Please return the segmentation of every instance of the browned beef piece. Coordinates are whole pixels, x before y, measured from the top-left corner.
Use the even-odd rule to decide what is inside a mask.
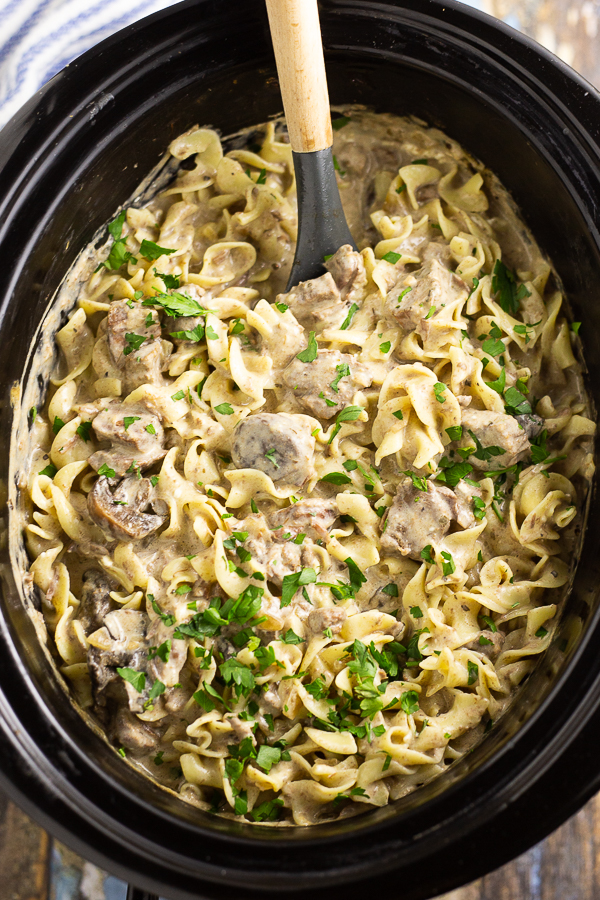
[[[83,574],[83,585],[78,613],[78,618],[82,625],[87,636],[103,626],[104,618],[116,605],[111,599],[109,595],[113,588],[108,578],[101,571],[90,569]]]
[[[386,313],[395,317],[406,333],[415,330],[419,333],[427,330],[428,322],[425,318],[433,308],[438,313],[444,306],[456,300],[462,295],[467,299],[467,287],[460,277],[452,273],[437,259],[429,259],[413,276],[403,273],[387,295],[385,302]],[[417,282],[411,283],[415,277]]]
[[[113,360],[117,366],[121,366],[131,353],[126,353],[131,344],[126,337],[128,333],[144,337],[144,342],[161,337],[161,328],[158,313],[154,310],[142,306],[139,302],[129,301],[130,305],[124,299],[111,302],[108,317],[108,323],[107,332],[110,352]]]
[[[258,413],[241,420],[234,430],[232,442],[232,457],[236,468],[245,468],[256,469],[265,473],[275,481],[279,481],[300,486],[309,478],[313,471],[314,438],[311,434],[309,423],[304,421],[301,417],[284,413]]]
[[[315,540],[326,540],[329,532],[339,514],[336,501],[315,498],[301,500],[277,512],[270,516],[270,524],[276,540],[287,540],[286,534],[296,537],[300,532]]]
[[[131,654],[124,650],[120,651],[109,651],[89,646],[87,654],[87,660],[92,686],[92,691],[96,706],[106,707],[107,697],[107,690],[111,685],[118,684],[121,680],[116,672],[117,667],[129,666]]]
[[[115,743],[136,755],[140,755],[150,752],[158,746],[161,735],[147,724],[141,721],[128,710],[121,708],[116,713],[112,731],[112,736]]]
[[[350,404],[356,391],[371,384],[372,379],[366,367],[349,354],[343,354],[336,350],[325,350],[317,351],[317,357],[311,362],[304,363],[296,357],[283,372],[283,380],[292,391],[298,402],[314,415],[321,419],[330,419]]]
[[[530,445],[526,432],[513,417],[504,413],[467,408],[462,410],[463,439],[460,444],[465,447],[474,446],[474,437],[478,440],[483,450],[477,450],[468,458],[468,462],[478,469],[487,470],[508,467],[525,457],[530,451]],[[484,452],[489,447],[503,449],[503,453],[492,451]]]
[[[426,482],[428,491],[421,491],[414,487],[411,480],[407,479],[399,485],[393,502],[384,521],[380,542],[383,551],[405,555],[420,561],[421,551],[428,545],[437,545],[449,530],[451,522],[456,519],[457,513],[456,497],[452,491],[431,481]]]
[[[321,636],[325,629],[329,628],[334,635],[339,633],[347,617],[346,610],[335,608],[322,608],[311,611],[308,617],[308,628],[314,635]]]
[[[319,332],[328,327],[336,327],[343,323],[350,305],[342,300],[340,292],[331,274],[328,272],[322,276],[301,283],[286,294],[277,295],[277,301],[286,304],[291,310],[295,317],[306,330]]]
[[[161,328],[159,315],[156,311],[142,306],[139,302],[119,300],[111,303],[108,318],[107,332],[109,351],[114,363],[122,372],[121,377],[126,394],[143,384],[159,384],[163,382],[161,373],[166,366],[166,356],[161,339]]]
[[[362,255],[352,249],[351,245],[347,244],[339,248],[337,252],[325,263],[325,268],[331,273],[343,301],[354,302],[361,300],[365,292],[367,281],[367,276]]]
[[[140,540],[157,530],[165,522],[165,517],[144,512],[150,502],[152,488],[149,479],[139,479],[133,474],[122,480],[114,492],[111,492],[108,479],[103,475],[98,479],[88,496],[88,511],[93,521],[118,541]]]
[[[493,661],[497,658],[501,651],[505,640],[505,635],[499,631],[494,632],[490,630],[483,630],[480,636],[465,646],[467,648],[483,654]]]
[[[99,441],[111,441],[111,449],[98,451],[89,458],[90,465],[97,470],[106,465],[119,476],[123,476],[130,469],[145,469],[165,456],[167,451],[164,447],[164,434],[160,417],[149,412],[144,406],[137,404],[127,405],[116,403],[110,405],[93,419],[93,428]]]

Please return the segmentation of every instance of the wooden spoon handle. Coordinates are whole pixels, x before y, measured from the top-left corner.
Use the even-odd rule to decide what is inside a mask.
[[[328,93],[317,4],[317,0],[266,0],[267,9],[284,107],[292,149],[296,152],[303,153],[327,149],[333,143]]]

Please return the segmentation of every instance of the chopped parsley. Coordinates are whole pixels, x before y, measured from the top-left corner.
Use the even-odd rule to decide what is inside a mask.
[[[475,663],[470,660],[467,661],[468,679],[468,685],[473,685],[477,680],[479,676],[479,666]]]
[[[389,341],[385,341],[387,342],[382,343],[379,348],[381,353],[386,354],[390,351],[391,347],[391,342]]]
[[[408,715],[413,715],[419,711],[419,696],[417,692],[413,690],[402,693],[401,699],[401,709]]]
[[[451,575],[455,572],[456,568],[452,555],[446,551],[441,551],[441,555],[443,560],[442,567],[444,577]]]
[[[170,293],[158,293],[154,296],[146,299],[142,302],[142,306],[160,306],[169,317],[185,317],[203,315],[211,311],[203,307],[195,300],[180,292]]]
[[[312,568],[304,568],[297,572],[284,576],[282,584],[282,589],[280,605],[282,608],[288,606],[299,588],[306,585],[316,583],[317,577],[315,570]]]
[[[197,342],[201,341],[204,336],[204,326],[200,323],[193,329],[174,332],[170,333],[170,336],[176,339]]]
[[[392,251],[388,251],[382,258],[383,260],[388,262],[392,264],[396,264],[401,258],[402,254]]]
[[[162,612],[160,608],[153,595],[147,594],[148,598],[151,602],[153,610],[161,620],[168,628],[175,624],[175,616],[172,614],[167,614]]]
[[[299,353],[296,358],[298,358],[301,362],[308,363],[313,361],[317,358],[318,348],[314,330],[309,335],[309,339],[307,348]]]
[[[353,320],[355,313],[358,311],[359,307],[356,303],[352,303],[349,310],[346,318],[340,327],[340,330],[347,330],[350,326]]]
[[[320,481],[336,485],[351,484],[351,478],[347,475],[343,473],[339,472],[332,472],[323,476]]]
[[[281,468],[280,467],[275,458],[276,451],[274,447],[264,454],[271,464],[277,469]]]
[[[428,543],[423,549],[420,554],[420,556],[424,561],[432,564],[435,563],[434,553],[432,545]]]
[[[280,639],[283,643],[294,645],[300,644],[304,642],[304,639],[302,638],[293,631],[290,627],[286,632]]]
[[[411,479],[413,487],[422,492],[428,492],[428,486],[427,479],[423,476],[424,477],[417,476],[413,471],[407,470],[403,473]]]
[[[146,676],[144,672],[140,672],[130,667],[124,667],[122,668],[117,668],[117,673],[127,682],[132,685],[137,692],[141,694],[144,690],[146,681]]]
[[[154,242],[145,239],[142,240],[139,252],[142,257],[149,261],[153,261],[164,255],[170,255],[176,252],[176,249],[170,249],[161,247]]]
[[[447,434],[451,441],[453,441],[461,439],[463,435],[463,429],[462,425],[457,425],[445,429]]]
[[[334,380],[330,383],[330,388],[337,393],[339,392],[338,386],[340,381],[343,377],[347,377],[351,375],[350,369],[347,363],[342,363],[336,366],[336,370],[337,374]]]
[[[98,475],[103,476],[110,478],[115,478],[115,470],[110,467],[106,464],[102,464],[98,470]]]
[[[139,350],[144,341],[148,340],[148,337],[134,333],[125,333],[125,339],[126,345],[123,351],[123,355],[127,356],[128,355],[135,350]]]
[[[214,407],[214,411],[222,415],[231,415],[234,411],[232,406],[228,402],[224,402]]]
[[[52,427],[54,434],[58,434],[59,431],[65,426],[65,422],[56,415]]]
[[[136,416],[131,416],[127,417],[124,417],[123,423],[125,431],[127,431],[131,425],[135,422],[140,420],[140,417]]]
[[[340,431],[342,423],[348,421],[356,421],[364,410],[364,408],[359,406],[348,406],[339,413],[336,419],[336,423],[327,444],[331,444],[333,440]]]
[[[398,419],[401,420],[404,418],[403,413],[401,409],[400,409],[393,412],[392,415]]]
[[[282,302],[279,302],[275,303],[276,308],[283,314],[284,313],[289,309],[289,306]]]
[[[509,387],[504,394],[505,410],[508,414],[515,415],[528,415],[532,414],[532,407],[524,395],[514,387]]]
[[[383,593],[393,597],[398,597],[399,593],[397,584],[393,583],[389,583],[381,589]]]
[[[472,497],[472,508],[473,514],[476,519],[480,521],[484,518],[485,514],[485,502],[479,497]]]
[[[347,125],[351,120],[348,116],[340,116],[332,120],[331,124],[334,130],[339,130]]]
[[[46,477],[54,478],[58,470],[57,467],[50,463],[44,469],[40,470],[38,474],[48,476]]]
[[[77,434],[83,441],[88,442],[90,439],[90,433],[92,426],[91,420],[86,422],[81,422],[76,431]]]
[[[445,400],[444,393],[447,388],[446,384],[440,382],[436,382],[433,387],[435,396],[437,401],[444,404]]]
[[[492,279],[492,292],[498,295],[498,302],[503,311],[511,315],[515,315],[519,311],[520,305],[520,301],[526,297],[530,296],[530,291],[522,284],[517,288],[517,280],[515,274],[510,270],[506,266],[501,260],[497,260],[494,267]]]

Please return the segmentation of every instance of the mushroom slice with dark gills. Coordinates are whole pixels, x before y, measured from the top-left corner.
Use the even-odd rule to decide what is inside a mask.
[[[300,486],[306,482],[314,472],[313,461],[315,441],[311,433],[311,422],[303,416],[284,413],[259,413],[248,417],[239,422],[233,434],[232,445],[232,458],[237,469],[255,469],[268,475],[272,480]]]
[[[109,406],[93,418],[93,428],[99,441],[110,441],[112,445],[108,450],[99,450],[89,458],[90,465],[97,471],[104,466],[114,471],[115,475],[122,476],[132,467],[143,470],[164,457],[167,451],[164,447],[164,433],[160,417],[151,413],[143,406],[139,404],[128,405],[117,403]]]
[[[165,522],[165,517],[151,514],[145,512],[150,502],[152,488],[149,479],[138,479],[134,474],[123,479],[114,492],[111,492],[108,479],[103,475],[98,479],[88,497],[88,511],[93,521],[112,537],[122,541],[139,540],[156,531]]]

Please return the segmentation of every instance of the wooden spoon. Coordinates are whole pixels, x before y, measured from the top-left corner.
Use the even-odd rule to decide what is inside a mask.
[[[345,243],[356,249],[345,219],[336,179],[332,151],[333,140],[328,93],[318,11],[317,0],[266,0],[267,11],[296,174],[298,205],[298,233],[296,251],[287,287],[288,291],[300,282],[323,274],[324,257],[333,254]]]

